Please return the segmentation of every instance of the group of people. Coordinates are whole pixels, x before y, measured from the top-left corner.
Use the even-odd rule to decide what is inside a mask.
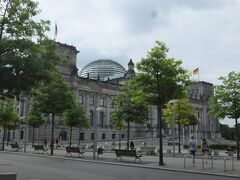
[[[195,163],[195,157],[197,149],[197,143],[195,139],[194,140],[194,136],[192,136],[189,142],[189,149],[191,156],[192,154],[193,163]],[[204,155],[205,161],[207,163],[208,156],[209,150],[208,144],[205,138],[202,138],[201,145],[201,149],[203,157]]]
[[[53,144],[55,144],[55,148],[57,149],[62,146],[59,145],[59,143],[58,138],[56,138]],[[43,145],[45,149],[46,148],[47,149],[48,144],[47,143],[47,139],[44,139]]]

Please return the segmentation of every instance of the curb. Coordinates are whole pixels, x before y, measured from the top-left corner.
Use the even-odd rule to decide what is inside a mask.
[[[218,176],[225,177],[238,178],[239,180],[240,176],[240,175],[235,175],[219,173],[203,172],[199,171],[187,170],[171,168],[167,168],[163,166],[151,167],[153,166],[144,165],[130,164],[115,162],[109,162],[98,160],[94,160],[82,159],[78,158],[78,159],[67,157],[52,155],[54,156],[48,155],[48,156],[40,154],[35,154],[20,152],[14,152],[14,155],[15,154],[19,154],[29,156],[42,157],[56,159],[62,159],[72,161],[80,161],[84,162],[93,163],[103,164],[119,166],[130,167],[141,168],[157,170],[161,170],[177,172],[190,173],[205,175]],[[12,153],[8,151],[2,151],[0,152],[11,154],[13,154],[13,153]]]

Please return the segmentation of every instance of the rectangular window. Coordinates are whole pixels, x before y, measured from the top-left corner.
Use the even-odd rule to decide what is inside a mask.
[[[102,139],[105,139],[106,138],[106,134],[104,133],[102,133]]]
[[[79,137],[80,141],[84,141],[84,133],[80,133]]]
[[[21,108],[20,111],[20,117],[23,117],[24,115],[24,101],[19,101],[21,102],[20,107]]]
[[[20,139],[22,140],[24,137],[24,133],[23,129],[20,133]]]
[[[121,138],[124,139],[125,135],[123,134],[122,133]]]
[[[81,95],[79,97],[79,102],[80,104],[84,104],[84,97],[85,96]]]
[[[16,113],[19,114],[20,110],[18,106],[16,109]]]
[[[89,101],[89,105],[95,105],[95,98],[94,97],[90,97]]]
[[[91,140],[94,140],[94,133],[91,133]]]
[[[112,139],[115,139],[115,134],[112,134]]]
[[[13,131],[12,138],[13,139],[15,139],[15,131]]]
[[[90,125],[93,126],[94,124],[93,125],[94,121],[93,123],[94,119],[94,116],[92,115],[94,115],[92,110],[88,113],[90,113],[89,117],[90,121]]]
[[[105,107],[105,103],[104,98],[101,98],[100,100],[100,104],[99,105],[103,107],[104,105]]]
[[[67,132],[65,131],[60,131],[59,134],[59,139],[63,140],[67,140]]]

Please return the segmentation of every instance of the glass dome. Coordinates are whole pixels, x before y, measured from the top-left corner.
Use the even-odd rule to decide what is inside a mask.
[[[125,68],[123,66],[116,62],[112,60],[106,59],[100,59],[87,64],[80,72],[80,77],[88,77],[88,73],[90,79],[98,79],[98,76],[101,78],[99,79],[104,81],[108,79],[113,79],[121,77],[123,77],[126,72]]]

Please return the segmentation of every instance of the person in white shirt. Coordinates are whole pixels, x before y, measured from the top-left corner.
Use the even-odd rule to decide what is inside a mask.
[[[189,150],[192,156],[193,162],[194,164],[195,162],[195,156],[197,148],[196,139],[195,141],[194,136],[192,136],[190,141],[189,142]]]

